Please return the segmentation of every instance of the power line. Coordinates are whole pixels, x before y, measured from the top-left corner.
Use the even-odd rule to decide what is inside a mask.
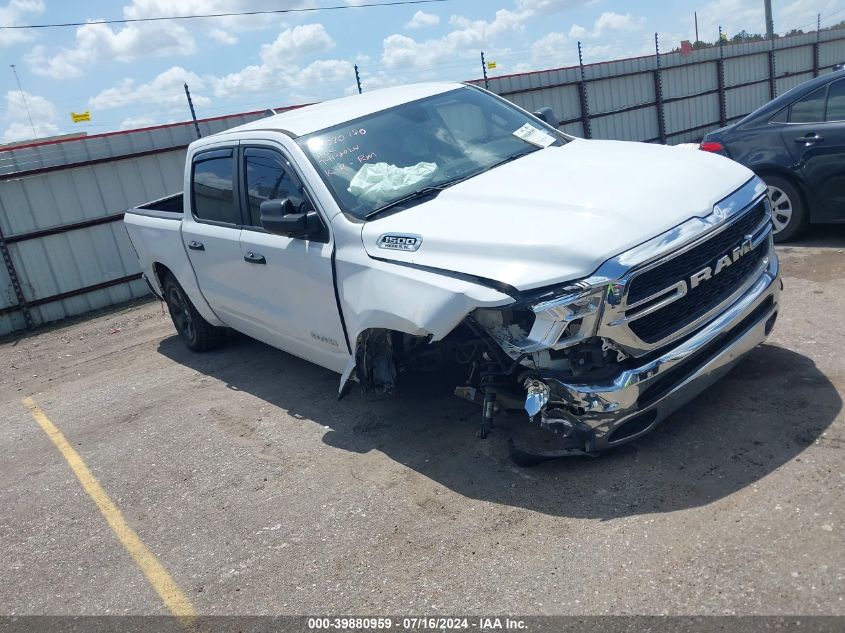
[[[107,20],[98,20],[87,22],[78,22],[20,25],[0,25],[0,29],[10,30],[15,29],[36,29],[84,26],[90,24],[121,24],[164,21],[169,20],[183,20],[232,17],[252,16],[337,10],[389,6],[413,5],[449,2],[453,0],[395,0],[390,2],[372,3],[365,3],[354,5],[338,5],[319,7],[308,7],[260,11],[238,12],[173,16],[164,16],[144,18],[131,18]]]

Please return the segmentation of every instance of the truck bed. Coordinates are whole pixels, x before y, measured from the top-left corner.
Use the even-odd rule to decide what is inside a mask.
[[[138,212],[147,212],[152,211],[168,213],[175,213],[181,216],[183,212],[183,193],[179,192],[144,204],[128,210],[129,213]]]

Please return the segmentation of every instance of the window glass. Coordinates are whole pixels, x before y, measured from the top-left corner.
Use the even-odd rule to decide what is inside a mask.
[[[234,203],[233,192],[233,159],[230,151],[228,156],[218,156],[204,160],[201,155],[194,165],[193,176],[193,195],[194,213],[198,219],[234,224],[240,224],[240,219]]]
[[[777,113],[770,119],[770,123],[786,123],[788,119],[789,109],[787,106]]]
[[[824,121],[825,94],[826,86],[823,86],[807,95],[797,102],[793,103],[790,109],[790,123],[812,123]]]
[[[250,148],[245,151],[246,188],[248,199],[250,222],[252,226],[261,227],[260,214],[260,204],[266,200],[289,199],[298,213],[312,211],[313,207],[298,180],[291,176],[289,169],[281,155],[275,151],[255,148]]]
[[[474,88],[465,87],[415,100],[301,137],[297,141],[315,165],[342,209],[359,219],[426,189],[443,187],[480,174],[505,162],[517,159],[551,145],[560,146],[566,142],[566,137],[510,104]]]
[[[830,85],[828,96],[826,121],[845,121],[845,80],[841,80],[835,82]]]

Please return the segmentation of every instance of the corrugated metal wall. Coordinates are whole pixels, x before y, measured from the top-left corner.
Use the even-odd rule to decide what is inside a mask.
[[[147,295],[148,287],[139,277],[137,261],[120,218],[125,209],[181,190],[186,146],[197,136],[192,122],[164,126],[0,150],[0,233],[17,276],[27,310],[21,310],[7,266],[0,264],[0,335],[27,328],[26,312],[35,326]],[[202,134],[207,135],[259,118],[264,113],[249,113],[199,121]]]
[[[0,150],[0,252],[5,243],[33,326],[145,295],[149,291],[140,279],[136,260],[120,220],[125,209],[181,190],[185,147],[196,137],[192,122]],[[559,128],[576,136],[674,143],[696,141],[707,131],[745,115],[787,89],[845,60],[845,31],[830,30],[764,42],[733,44],[694,51],[690,54],[670,53],[659,57],[652,56],[493,78],[488,88],[528,110],[550,105],[561,119]],[[6,266],[0,265],[0,335],[28,326]],[[200,121],[203,136],[258,118],[264,114],[257,112]]]
[[[699,140],[706,132],[744,116],[779,94],[818,74],[829,72],[833,64],[845,61],[845,33],[840,29],[780,38],[772,41],[739,43],[696,50],[687,55],[676,52],[659,55],[654,55],[575,67],[489,78],[488,88],[530,111],[546,106],[552,107],[560,120],[560,129],[579,136],[669,143],[674,144]],[[586,96],[586,111],[581,102],[581,90]],[[589,122],[589,135],[584,128],[585,119]]]

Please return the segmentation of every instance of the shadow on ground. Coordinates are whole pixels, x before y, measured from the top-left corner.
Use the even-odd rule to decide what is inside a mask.
[[[804,247],[818,247],[841,248],[845,247],[845,223],[839,224],[819,224],[809,226],[799,239],[779,245],[779,248]]]
[[[250,339],[235,335],[224,349],[205,355],[190,353],[175,336],[162,341],[158,350],[168,358],[225,382],[230,389],[247,392],[294,415],[329,428],[322,439],[331,446],[358,454],[375,450],[465,497],[529,509],[551,515],[607,519],[634,514],[665,512],[706,505],[745,488],[792,459],[801,460],[802,452],[813,443],[833,442],[821,436],[843,406],[836,389],[809,358],[770,344],[759,347],[725,378],[645,438],[596,458],[566,458],[526,470],[515,467],[508,457],[506,428],[501,426],[485,441],[475,438],[480,409],[451,395],[455,383],[442,376],[426,374],[406,382],[400,398],[369,403],[356,394],[337,402],[338,375]],[[514,418],[508,421],[517,426],[528,421]]]

